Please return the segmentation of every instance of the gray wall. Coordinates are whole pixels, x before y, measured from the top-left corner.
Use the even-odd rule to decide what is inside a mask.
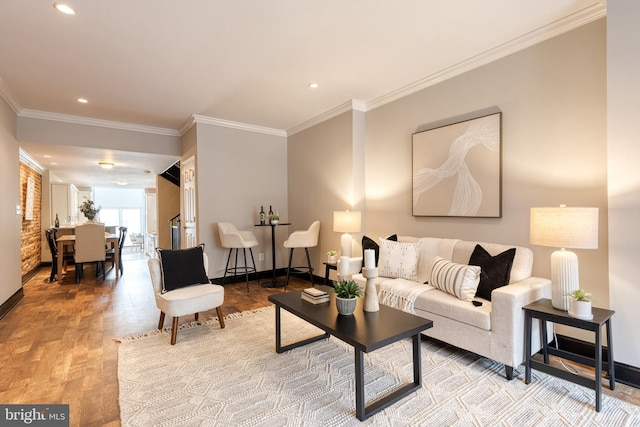
[[[595,250],[576,250],[580,261],[581,286],[594,294],[595,306],[609,306],[607,216],[606,79],[605,21],[600,20],[368,112],[364,121],[366,130],[364,152],[364,233],[374,238],[395,233],[407,235],[445,237],[529,246],[535,253],[534,275],[550,277],[550,254],[556,249],[529,245],[529,208],[537,206],[556,206],[562,203],[572,206],[594,206],[600,208],[599,248]],[[413,217],[411,204],[412,174],[412,134],[427,124],[494,107],[503,112],[502,145],[503,166],[502,175],[502,219],[486,219]],[[289,168],[289,182],[300,188],[313,188],[315,198],[323,202],[319,207],[322,217],[328,218],[331,211],[346,208],[332,192],[335,182],[340,189],[353,188],[345,180],[358,178],[353,161],[344,160],[357,149],[358,141],[353,139],[344,117],[340,116],[291,137],[290,148],[296,159],[313,158],[323,166],[322,180],[309,172],[309,168]],[[322,236],[328,236],[329,245],[337,248],[339,236],[324,229]],[[291,210],[295,209],[294,186],[290,184]],[[318,145],[325,147],[325,154],[318,156]]]
[[[198,210],[198,239],[205,244],[205,249],[209,259],[209,276],[214,277],[223,276],[227,253],[221,246],[217,230],[217,222],[230,222],[235,224],[238,229],[253,231],[259,242],[259,246],[253,250],[258,270],[270,270],[272,260],[270,227],[256,227],[260,205],[264,205],[265,213],[272,204],[273,210],[279,212],[281,222],[289,222],[287,195],[287,139],[282,137],[207,124],[197,123],[196,128],[197,136],[196,146]],[[290,227],[276,227],[276,258],[278,267],[285,265],[284,252],[282,244],[288,236]],[[265,261],[259,261],[259,253],[264,253]]]
[[[617,312],[612,321],[615,344],[615,360],[635,366],[640,366],[640,341],[638,337],[640,322],[638,303],[640,299],[640,285],[636,278],[640,277],[640,264],[637,259],[640,252],[640,235],[638,225],[640,214],[640,174],[638,170],[638,160],[640,156],[640,128],[637,123],[640,112],[640,52],[640,29],[637,24],[637,18],[640,14],[640,3],[631,1],[617,1],[608,3],[607,59],[608,119],[608,146],[609,224],[609,273],[611,308]]]
[[[15,137],[16,133],[16,115],[0,96],[0,200],[2,200],[2,207],[0,211],[0,239],[3,243],[2,256],[0,256],[0,269],[4,278],[0,282],[0,304],[3,303],[21,288],[21,219],[23,206],[21,206],[20,214],[16,214],[16,207],[21,205],[20,196],[19,146]]]

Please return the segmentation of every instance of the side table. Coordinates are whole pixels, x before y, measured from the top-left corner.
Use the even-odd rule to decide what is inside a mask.
[[[615,390],[615,376],[611,327],[611,318],[615,312],[611,310],[592,307],[593,319],[589,320],[583,320],[569,316],[568,312],[556,309],[552,305],[550,299],[542,299],[523,307],[525,311],[525,348],[526,352],[525,371],[525,383],[529,384],[531,380],[531,372],[532,368],[563,379],[595,390],[596,395],[595,410],[600,413],[602,402],[602,339],[601,335],[602,327],[605,326],[608,349],[608,371],[610,390]],[[547,333],[545,325],[546,321],[591,331],[595,333],[595,354],[594,358],[585,357],[580,355],[548,346]],[[550,354],[595,368],[595,380],[579,376],[559,368],[549,365],[549,354]],[[543,362],[533,360],[531,355],[532,325],[534,317],[540,320],[540,332],[543,345]]]
[[[330,270],[334,270],[337,271],[337,263],[334,263],[324,262],[325,268],[325,272],[324,285],[326,286],[330,286],[329,283],[329,278]]]

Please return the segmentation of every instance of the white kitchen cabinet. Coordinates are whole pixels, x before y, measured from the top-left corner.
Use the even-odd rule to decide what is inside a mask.
[[[53,183],[51,185],[51,221],[53,226],[57,213],[61,225],[68,225],[77,223],[79,213],[78,206],[78,190],[73,184]]]

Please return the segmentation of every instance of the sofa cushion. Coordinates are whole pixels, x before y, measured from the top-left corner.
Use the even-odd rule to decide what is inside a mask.
[[[425,292],[419,295],[414,304],[415,312],[425,312],[430,313],[479,328],[487,331],[491,331],[491,315],[492,303],[486,300],[482,306],[477,307],[469,302],[459,299],[454,296],[436,289]],[[430,318],[427,314],[425,317]]]
[[[373,249],[375,253],[375,265],[378,266],[379,254],[379,245],[372,239],[366,236],[363,236],[362,241],[362,245],[363,255],[365,250],[369,249]],[[399,240],[396,234],[392,235],[387,237],[387,240],[395,241]]]
[[[512,266],[509,283],[523,280],[531,277],[533,264],[533,253],[530,248],[519,246],[473,241],[459,241],[455,246],[453,253],[452,261],[457,263],[466,264],[470,258],[477,244],[481,244],[484,249],[491,255],[495,255],[515,247],[516,252]]]
[[[481,267],[454,263],[446,260],[440,257],[435,257],[431,274],[429,284],[462,300],[466,301],[470,301],[474,298],[479,283]]]
[[[469,265],[476,265],[481,267],[480,282],[476,292],[476,296],[487,300],[491,300],[491,292],[500,287],[505,286],[509,283],[510,273],[516,251],[514,247],[492,257],[479,243],[475,248],[469,260]]]
[[[417,281],[417,264],[420,251],[420,243],[402,243],[380,238],[380,257],[378,265],[379,276],[391,278],[402,278],[413,281]]]

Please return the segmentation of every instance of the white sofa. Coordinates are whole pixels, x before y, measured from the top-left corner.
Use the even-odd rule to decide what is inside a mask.
[[[417,315],[433,320],[433,327],[423,332],[426,335],[504,364],[507,379],[513,379],[513,369],[524,362],[524,314],[522,307],[541,298],[551,298],[551,280],[531,276],[533,261],[533,253],[529,248],[491,243],[446,239],[399,236],[398,242],[420,243],[417,267],[417,280],[411,283],[401,278],[378,277],[375,284],[379,291],[384,281],[386,288],[396,284],[400,286],[415,286],[418,292],[412,311]],[[427,285],[435,257],[439,256],[457,264],[467,264],[476,244],[480,244],[490,255],[494,256],[511,248],[516,248],[508,285],[491,291],[491,301],[475,297],[476,305],[469,301],[462,300],[453,295]],[[536,352],[541,348],[539,326],[534,323],[532,330],[532,351]],[[366,281],[362,274],[353,274],[353,279],[364,289]],[[553,336],[551,328],[548,334],[550,341]],[[356,264],[362,261],[354,260]]]

